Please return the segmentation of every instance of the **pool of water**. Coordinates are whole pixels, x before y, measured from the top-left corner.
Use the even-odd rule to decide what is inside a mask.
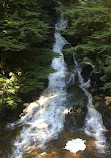
[[[94,138],[87,136],[84,132],[80,131],[72,132],[66,132],[64,131],[60,133],[58,138],[56,140],[52,140],[49,142],[47,144],[45,149],[41,150],[37,148],[34,149],[28,153],[23,156],[26,158],[111,158],[110,146],[111,144],[108,144],[107,147],[107,148],[104,153],[99,153],[99,149],[98,151],[95,146],[95,142]],[[83,151],[79,151],[75,154],[70,152],[70,151],[64,149],[65,146],[68,140],[77,139],[75,138],[80,138],[86,140],[86,149]],[[107,135],[110,135],[111,133],[109,132],[107,132]],[[109,143],[111,143],[111,142],[109,139],[108,142]]]
[[[111,158],[111,130],[110,130],[104,134],[107,138],[107,148],[105,151],[105,153],[99,153],[99,150],[96,149],[95,144],[95,139],[87,135],[81,130],[70,132],[65,131],[63,130],[59,135],[57,139],[49,141],[44,148],[45,149],[41,149],[37,147],[36,147],[33,149],[31,149],[24,154],[23,158]],[[10,158],[11,152],[13,146],[13,142],[18,135],[19,137],[20,129],[21,128],[7,128],[6,124],[2,123],[0,123],[0,158]],[[70,152],[70,151],[64,149],[66,144],[68,140],[77,139],[75,138],[80,138],[84,140],[86,140],[86,149],[83,151],[79,151],[75,154]]]

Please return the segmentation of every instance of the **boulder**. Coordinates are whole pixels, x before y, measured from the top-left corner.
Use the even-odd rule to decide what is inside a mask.
[[[68,69],[70,72],[73,68],[74,70],[74,65],[73,54],[72,53],[70,54],[71,53],[67,54],[64,53],[64,59]]]
[[[65,122],[65,126],[64,126],[66,131],[70,131],[68,130],[72,131],[82,128],[84,126],[85,118],[87,110],[87,98],[82,90],[78,85],[74,84],[70,86],[67,89],[68,95],[67,99],[69,108],[71,108],[70,112],[66,115],[65,120],[66,120]]]
[[[104,96],[106,97],[100,96],[97,96],[93,97],[93,103],[95,107],[100,113],[102,117],[103,121],[103,123],[105,126],[107,130],[111,130],[111,97],[109,96]]]
[[[91,65],[89,64],[83,64],[82,66],[82,70],[81,74],[85,81],[87,81],[90,77],[91,73],[93,69]]]

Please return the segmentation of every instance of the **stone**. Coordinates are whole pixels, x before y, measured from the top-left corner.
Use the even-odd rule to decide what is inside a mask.
[[[82,66],[82,70],[81,74],[85,81],[87,81],[90,77],[91,73],[93,69],[91,65],[89,64],[83,64]]]
[[[105,126],[107,130],[110,130],[111,128],[111,97],[109,96],[104,96],[106,97],[100,96],[94,96],[93,99],[93,103],[96,109],[98,110],[102,117],[104,126]]]
[[[67,131],[72,131],[77,130],[83,127],[84,126],[85,118],[87,110],[87,100],[88,102],[87,98],[82,90],[78,85],[74,84],[72,85],[70,85],[67,89],[68,95],[67,100],[69,108],[71,108],[70,112],[66,115],[65,120],[66,120],[65,122],[64,129]]]

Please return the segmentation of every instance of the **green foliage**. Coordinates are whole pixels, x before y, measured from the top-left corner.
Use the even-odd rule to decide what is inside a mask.
[[[111,75],[111,56],[108,56],[105,60],[104,64],[103,62],[103,68],[102,66],[104,74],[101,78],[101,82],[102,80],[104,84],[102,88],[104,90],[109,90],[107,91],[111,92],[111,79],[110,81]]]
[[[18,98],[17,94],[19,87],[18,81],[17,77],[14,73],[10,72],[10,79],[5,78],[7,77],[0,76],[0,110],[7,108],[9,106],[11,106],[12,109],[16,108],[18,103],[21,101],[19,97]]]
[[[31,1],[23,0],[20,1],[16,0],[1,0],[0,3],[0,69],[1,73],[0,78],[0,111],[10,108],[12,109],[16,109],[18,104],[22,101],[22,102],[25,100],[21,100],[21,96],[25,96],[29,93],[34,90],[39,91],[43,89],[46,80],[49,73],[53,71],[50,66],[51,61],[56,54],[48,49],[49,45],[49,40],[51,44],[50,36],[53,36],[49,33],[50,31],[50,22],[52,25],[53,16],[49,14],[48,9],[47,11],[46,6],[51,9],[52,12],[55,12],[49,4],[45,2],[46,3],[39,2],[35,0],[29,0]],[[54,4],[54,2],[50,1],[50,4]]]
[[[51,63],[50,62],[55,55],[55,53],[49,50],[41,49],[36,49],[34,50],[33,48],[33,53],[32,53],[29,51],[27,56],[24,62],[24,73],[22,73],[22,78],[20,79],[21,85],[20,92],[22,93],[26,93],[34,89],[38,89],[40,90],[44,88],[44,79],[47,79],[49,73],[53,72],[52,68],[49,66],[47,66]],[[31,56],[29,55],[32,54]]]
[[[48,28],[48,24],[46,24],[42,21],[40,19],[40,15],[39,10],[40,10],[36,1],[32,0],[29,2],[23,0],[23,3],[16,0],[15,1],[11,0],[7,5],[8,5],[8,8],[4,9],[3,20],[1,20],[1,26],[0,31],[1,29],[0,38],[1,36],[0,43],[0,47],[2,50],[3,51],[20,51],[25,50],[29,47],[33,45],[36,45],[36,43],[40,43],[44,41],[46,38],[46,36]]]
[[[70,49],[63,50],[64,53],[78,53],[79,55],[79,59],[83,60],[84,57],[88,57],[96,66],[99,70],[100,68],[103,73],[101,79],[103,82],[103,88],[104,90],[108,89],[111,93],[111,84],[110,80],[111,74],[111,66],[109,61],[111,60],[111,13],[111,9],[110,0],[105,1],[101,0],[91,0],[85,1],[78,1],[79,3],[75,5],[75,4],[70,5],[69,7],[64,9],[64,15],[68,17],[69,21],[67,28],[67,29],[62,32],[68,39],[72,46],[72,48]]]
[[[88,37],[99,31],[103,31],[107,26],[107,23],[110,18],[108,9],[104,8],[103,6],[101,7],[90,7],[76,6],[71,8],[65,12],[63,13],[66,14],[69,18],[69,25],[65,31],[64,30],[64,34],[70,35],[72,37],[77,41],[75,42],[79,42],[83,43],[87,42],[87,37]]]

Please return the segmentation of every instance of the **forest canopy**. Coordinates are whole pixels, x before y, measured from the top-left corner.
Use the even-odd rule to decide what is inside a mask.
[[[18,103],[24,102],[24,95],[26,101],[32,101],[33,99],[30,94],[36,92],[35,96],[38,95],[45,85],[49,72],[53,72],[50,66],[51,59],[56,55],[51,51],[51,39],[53,36],[53,32],[52,28],[54,24],[54,19],[55,9],[51,7],[55,4],[51,0],[49,4],[45,3],[44,6],[42,2],[34,0],[26,1],[28,0],[17,1],[19,0],[1,0],[0,3],[0,73],[1,71],[0,78],[0,112],[3,113],[2,111],[6,109],[12,109],[17,108]]]
[[[20,0],[22,1],[14,0],[0,0],[0,73],[0,114],[5,115],[6,109],[16,109],[18,105],[22,105],[25,101],[30,102],[35,99],[43,88],[47,85],[47,77],[49,73],[53,71],[50,66],[51,61],[56,55],[51,49],[53,41],[54,25],[57,19],[57,14],[56,9],[61,10],[64,17],[68,18],[68,25],[65,31],[60,31],[72,45],[72,49],[64,49],[63,52],[67,54],[78,53],[78,59],[81,63],[86,56],[92,62],[95,67],[102,74],[98,77],[102,84],[101,89],[108,93],[110,96],[111,92],[111,83],[110,79],[111,75],[111,0],[68,0],[50,0],[46,1],[42,0],[41,1],[35,0]],[[61,8],[59,5],[62,3]]]

